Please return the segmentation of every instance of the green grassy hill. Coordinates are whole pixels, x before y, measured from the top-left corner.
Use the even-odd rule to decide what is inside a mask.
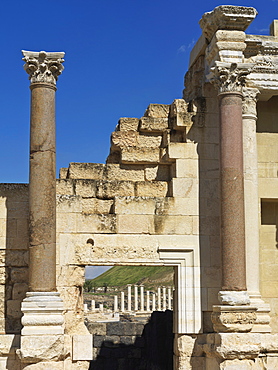
[[[125,286],[128,284],[144,284],[147,288],[151,288],[159,285],[172,286],[173,284],[173,267],[157,266],[114,266],[109,270],[105,272],[96,278],[91,280],[94,287],[100,287],[104,286],[113,287],[120,287]]]

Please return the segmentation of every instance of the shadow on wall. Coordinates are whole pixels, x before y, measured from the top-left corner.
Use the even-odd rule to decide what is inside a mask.
[[[100,336],[99,323],[88,323],[88,329],[94,336],[93,340],[95,351],[97,355],[96,359],[91,362],[89,370],[173,370],[173,312],[168,310],[164,312],[154,311],[146,325],[139,322],[119,322],[101,323],[102,327],[105,331]]]

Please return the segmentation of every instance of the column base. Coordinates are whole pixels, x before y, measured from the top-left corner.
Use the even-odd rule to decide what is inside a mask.
[[[64,334],[64,330],[63,325],[64,321],[63,314],[63,302],[58,292],[27,292],[25,298],[22,303],[22,310],[23,314],[22,321],[23,328],[21,332],[22,336],[29,335],[59,335]]]
[[[249,305],[250,303],[250,299],[248,294],[247,291],[219,291],[218,296],[219,303],[222,305],[228,305],[233,306],[237,305],[238,306],[245,305]]]
[[[220,333],[235,333],[250,332],[252,329],[256,320],[256,312],[257,308],[249,306],[227,306],[229,305],[222,306],[213,306],[213,310],[211,318],[215,332]]]

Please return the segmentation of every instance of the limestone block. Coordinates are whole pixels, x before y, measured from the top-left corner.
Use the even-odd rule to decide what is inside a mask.
[[[159,104],[150,104],[147,109],[144,115],[146,117],[151,117],[158,118],[162,117],[167,118],[169,114],[170,106],[171,105]]]
[[[42,361],[44,362],[40,362],[33,364],[23,364],[21,369],[24,370],[65,370],[65,366],[64,361],[54,362],[48,362]]]
[[[6,205],[7,201],[6,197],[4,197],[0,196],[0,219],[6,219],[7,215],[7,207]]]
[[[73,344],[72,342],[73,347],[73,351],[72,355],[73,357],[73,361],[84,360],[91,360],[93,359],[93,355],[92,351],[93,347],[93,336],[91,335],[73,335]]]
[[[170,179],[170,166],[168,165],[145,165],[145,171],[144,169],[145,177],[144,179],[148,181],[169,181]]]
[[[97,197],[101,199],[111,199],[115,197],[116,196],[134,196],[135,194],[134,183],[131,181],[101,181],[97,183]]]
[[[117,130],[124,131],[136,131],[138,130],[139,120],[138,118],[130,118],[124,117],[119,119],[117,127]]]
[[[9,250],[8,253],[4,250],[0,250],[0,266],[20,267],[23,267],[28,266],[28,253],[27,251],[13,250]]]
[[[175,163],[175,173],[173,177],[182,178],[197,178],[198,176],[198,160],[194,159],[177,159]]]
[[[139,214],[120,214],[118,215],[117,216],[117,233],[122,234],[139,234],[141,233],[146,234],[150,234],[154,233],[154,223],[153,216],[149,215]]]
[[[72,286],[78,287],[80,286],[82,287],[84,283],[85,279],[85,271],[84,267],[76,266],[72,265],[69,265],[65,266],[60,266],[58,267],[57,280],[57,286],[60,287],[65,286],[63,287]]]
[[[135,194],[136,196],[145,197],[164,197],[167,195],[168,189],[168,183],[163,181],[150,181],[148,182],[136,182],[135,187]]]
[[[7,237],[6,240],[6,249],[9,250],[13,249],[16,250],[27,250],[29,246],[29,239],[26,237],[21,238],[20,235],[19,236],[13,237]],[[8,253],[7,255],[9,255]]]
[[[24,283],[16,283],[13,285],[12,298],[14,300],[20,300],[20,301],[24,299],[28,290],[28,284]]]
[[[6,355],[7,356],[15,353],[16,349],[19,348],[20,344],[20,335],[10,334],[3,334],[5,335],[0,335],[0,355],[1,357]]]
[[[115,215],[111,214],[81,214],[77,216],[76,226],[78,231],[80,232],[87,233],[114,233],[116,229],[116,219]]]
[[[155,233],[158,234],[182,234],[188,235],[192,234],[193,230],[193,218],[190,216],[175,215],[169,216],[171,215],[166,215],[160,216],[156,215],[155,217],[154,215],[154,223]]]
[[[59,233],[67,233],[74,232],[76,231],[77,215],[76,213],[68,213],[62,212],[64,213],[58,213],[57,216],[57,220],[56,225],[58,234]]]
[[[104,164],[88,163],[70,163],[68,171],[68,177],[71,179],[89,179],[100,180],[103,178]]]
[[[197,144],[193,143],[181,143],[173,142],[171,143],[170,143],[167,150],[168,150],[168,155],[170,159],[186,158],[193,159],[198,159],[197,146]]]
[[[143,181],[144,179],[144,170],[142,167],[135,164],[127,165],[129,164],[120,164],[122,165],[116,164],[107,164],[105,167],[104,172],[104,176],[106,180],[113,181],[117,178],[117,181],[124,181],[128,180],[133,181]]]
[[[168,127],[168,118],[161,118],[147,117],[143,117],[140,119],[139,130],[141,132],[161,132],[165,131]]]
[[[87,199],[83,199],[81,200],[82,208],[82,213],[85,214],[107,214],[111,213],[112,205],[113,207],[114,202],[111,198],[111,200],[106,200],[94,198],[89,198]]]
[[[7,201],[7,214],[8,218],[13,219],[24,218],[28,218],[28,210],[29,212],[28,202],[24,201],[16,201],[9,199]]]
[[[137,149],[139,148],[128,147],[130,148],[124,148],[122,149],[121,158],[121,162],[124,163],[140,163],[144,164],[153,163],[159,163],[160,159],[160,149],[158,148],[143,148]]]
[[[6,247],[6,236],[1,236],[0,239],[0,249],[5,249]]]
[[[127,263],[136,261],[138,263],[149,261],[158,261],[159,257],[157,249],[159,244],[158,240],[150,237],[150,235],[142,234],[110,234],[112,235],[104,234],[93,235],[94,245],[90,259],[92,264],[96,261],[100,263],[109,264],[109,263],[125,261]]]
[[[190,216],[194,215],[198,215],[199,213],[198,199],[196,198],[178,198],[170,197],[158,198],[157,196],[156,201],[156,207],[155,214],[160,215],[186,215]]]
[[[51,335],[35,336],[30,335],[21,337],[21,347],[19,351],[18,349],[18,354],[22,361],[22,362],[29,363],[27,362],[34,363],[44,361],[59,361],[64,359],[68,354],[65,350],[64,341],[64,335]]]
[[[6,284],[6,280],[7,281],[9,276],[8,271],[8,269],[7,268],[2,266],[1,268],[0,266],[0,284]]]
[[[133,214],[142,215],[153,215],[155,212],[156,204],[156,200],[155,198],[137,197],[115,197],[114,212],[115,214],[122,215],[135,215]]]
[[[14,267],[16,268],[12,268],[11,271],[10,277],[11,279],[11,283],[28,283],[28,269],[24,267],[18,267],[20,268]]]
[[[171,125],[173,129],[178,130],[184,128],[188,125],[190,127],[193,123],[192,117],[193,117],[195,113],[193,112],[188,112],[188,105],[185,101],[184,99],[175,99],[173,103],[171,104],[170,109]]]
[[[85,335],[89,334],[87,329],[84,324],[84,316],[82,312],[77,309],[77,310],[66,311],[64,315],[65,321],[65,333],[68,334]]]
[[[81,196],[71,195],[58,195],[56,198],[57,214],[62,213],[78,213],[82,211],[81,202],[82,198]]]
[[[273,198],[278,198],[278,178],[272,179],[263,178],[259,178],[259,184],[258,188],[259,192],[259,197],[262,198],[270,199]]]
[[[140,149],[143,148],[159,148],[161,145],[162,140],[162,136],[160,135],[139,135],[137,141],[138,139],[138,146]]]
[[[219,287],[220,284],[221,286],[221,269],[218,267],[203,267],[201,268],[202,274],[202,286],[207,287],[213,288],[215,287]]]
[[[169,190],[171,196],[176,197],[191,198],[189,197],[197,198],[198,194],[198,180],[189,178],[173,178],[170,183]]]
[[[8,316],[12,316],[14,318],[20,318],[22,317],[21,306],[21,301],[19,300],[9,300],[6,302],[7,306],[7,314]]]
[[[200,157],[200,159],[215,160],[219,160],[219,145],[220,144],[200,143],[198,145],[198,153]]]
[[[207,289],[208,299],[208,310],[212,310],[213,305],[215,305],[219,304],[218,298],[218,294],[219,290],[221,287],[221,281],[219,281],[219,286],[215,288],[208,287]]]
[[[111,146],[114,150],[118,149],[119,150],[124,148],[133,147],[137,146],[137,143],[138,133],[134,131],[116,131],[112,133],[111,138]]]
[[[68,172],[68,168],[60,168],[59,171],[59,179],[66,179],[67,177]]]
[[[0,237],[6,238],[7,221],[6,217],[4,220],[4,218],[0,218]]]
[[[85,198],[88,197],[95,197],[96,195],[96,181],[92,180],[75,180],[74,185],[75,183],[75,194],[81,196]]]
[[[74,192],[73,183],[71,179],[60,179],[56,180],[56,194],[59,195],[74,195]]]
[[[259,363],[258,364],[256,360],[256,364],[253,360],[241,359],[232,359],[234,360],[229,360],[223,361],[220,365],[219,369],[222,370],[235,370],[239,369],[244,370],[258,370],[264,368],[265,368],[262,362]]]

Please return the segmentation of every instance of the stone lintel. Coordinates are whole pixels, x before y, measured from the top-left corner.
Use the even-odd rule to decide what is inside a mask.
[[[210,41],[217,30],[234,30],[245,31],[257,15],[257,10],[252,7],[237,6],[227,5],[223,5],[215,8],[213,11],[205,13],[199,23],[202,29],[204,36]]]

